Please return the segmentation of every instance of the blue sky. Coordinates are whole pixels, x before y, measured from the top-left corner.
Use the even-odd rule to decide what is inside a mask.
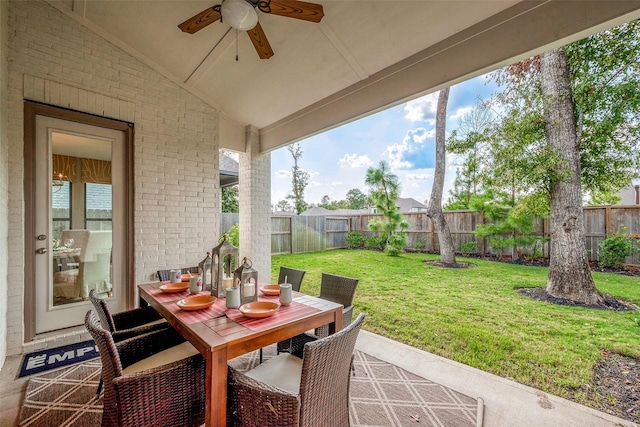
[[[386,160],[401,182],[401,197],[411,197],[421,202],[428,199],[433,184],[435,145],[435,115],[438,93],[436,92],[306,139],[299,142],[303,153],[298,165],[310,174],[309,183],[305,191],[305,202],[318,204],[325,194],[333,200],[342,200],[350,189],[357,188],[368,194],[368,189],[364,182],[367,168],[375,166],[382,160]],[[447,134],[455,129],[460,118],[473,107],[479,96],[485,99],[497,88],[493,82],[488,83],[484,75],[451,87],[447,112]],[[291,169],[294,161],[286,147],[272,152],[271,166],[272,180],[272,205],[283,199],[291,192]],[[455,177],[456,159],[447,154],[447,172],[443,198],[445,202]]]

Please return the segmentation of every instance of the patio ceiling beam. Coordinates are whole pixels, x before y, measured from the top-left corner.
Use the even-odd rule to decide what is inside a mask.
[[[351,86],[260,130],[260,152],[267,152],[393,106],[466,80],[552,48],[566,44],[596,32],[640,17],[640,1],[602,1],[582,0],[564,1],[554,0],[550,1],[524,1],[377,73]]]

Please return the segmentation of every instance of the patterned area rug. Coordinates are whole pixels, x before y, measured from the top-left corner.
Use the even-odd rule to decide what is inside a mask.
[[[382,361],[357,350],[354,360],[355,372],[351,379],[350,398],[351,427],[390,427],[413,426],[464,427],[476,427],[482,425],[482,421],[477,422],[480,401],[413,374],[398,367]],[[253,352],[235,359],[230,362],[236,369],[247,370],[259,363],[259,352]],[[275,345],[263,349],[263,359],[267,359],[275,354]]]
[[[96,395],[101,371],[101,361],[97,359],[37,375],[29,379],[25,396],[21,409],[19,426],[41,426],[45,427],[54,426],[100,426],[102,414],[102,395]]]
[[[357,350],[354,361],[355,373],[351,380],[351,427],[392,427],[407,426],[474,427],[482,425],[476,422],[478,404],[476,400],[372,357]],[[19,425],[23,427],[32,426],[96,427],[100,425],[102,412],[102,395],[96,396],[96,391],[100,377],[101,365],[99,360],[93,360],[35,376],[29,380],[25,398],[21,409]],[[259,363],[259,351],[229,361],[236,369],[247,370]],[[275,345],[263,349],[263,356],[265,360],[275,355]]]

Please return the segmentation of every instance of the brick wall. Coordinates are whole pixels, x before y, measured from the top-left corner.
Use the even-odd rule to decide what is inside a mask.
[[[8,301],[8,278],[7,273],[8,259],[6,255],[8,251],[8,146],[7,123],[7,81],[8,77],[7,48],[7,31],[0,30],[0,255],[0,290],[0,366],[3,365],[7,351],[7,341],[8,321],[7,317]],[[0,0],[0,29],[6,29],[7,25],[8,3]]]
[[[73,19],[46,3],[12,1],[2,3],[4,8],[8,2],[8,28],[3,25],[8,31],[8,55],[10,59],[8,67],[8,173],[9,177],[8,216],[8,273],[10,277],[21,277],[24,266],[24,220],[22,184],[25,175],[23,153],[23,98],[131,122],[135,125],[135,251],[136,282],[149,281],[157,269],[195,265],[216,242],[219,228],[219,203],[218,148],[219,118],[216,110],[136,59],[81,25]],[[7,324],[7,354],[23,352],[23,284],[18,280],[10,282],[7,299],[0,297],[0,301],[8,301]],[[29,346],[46,346],[47,342],[38,342]],[[7,143],[1,145],[6,152]],[[0,174],[4,171],[1,161]]]
[[[270,181],[271,159],[270,153],[259,155],[259,139],[257,130],[249,125],[247,132],[247,141],[246,152],[240,154],[239,167],[240,254],[240,258],[247,256],[252,260],[253,266],[258,272],[258,280],[266,282],[271,280],[271,188]]]

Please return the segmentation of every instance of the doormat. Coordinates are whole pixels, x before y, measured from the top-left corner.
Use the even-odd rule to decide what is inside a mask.
[[[86,341],[49,349],[44,349],[34,352],[25,355],[17,378],[23,377],[42,372],[81,362],[95,358],[99,356],[98,349],[93,340]]]

